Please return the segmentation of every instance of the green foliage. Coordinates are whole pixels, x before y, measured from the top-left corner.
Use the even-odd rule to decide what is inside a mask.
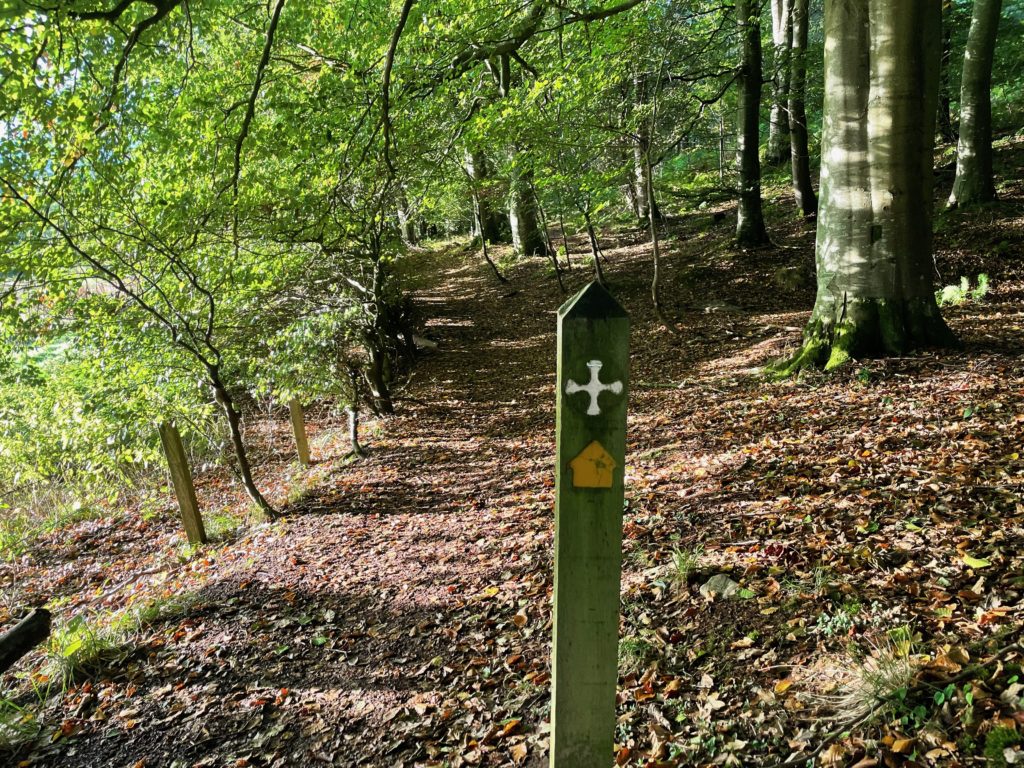
[[[16,752],[21,747],[33,741],[40,733],[42,729],[42,724],[34,708],[30,706],[24,706],[0,693],[0,754]]]
[[[71,619],[66,625],[57,627],[52,633],[46,644],[47,660],[45,675],[51,683],[55,682],[64,690],[82,680],[100,673],[106,664],[125,653],[126,631],[121,627],[92,622],[81,614]]]
[[[948,285],[936,292],[936,300],[940,307],[945,306],[957,306],[969,302],[974,303],[982,301],[989,291],[989,279],[987,273],[980,273],[977,277],[976,283],[972,288],[970,279],[965,276],[961,276],[959,285]]]
[[[83,504],[79,499],[69,500],[60,485],[35,489],[33,494],[25,499],[23,507],[4,509],[0,521],[0,560],[13,561],[28,551],[34,541],[39,537],[80,521],[99,518],[105,513],[93,504]]]

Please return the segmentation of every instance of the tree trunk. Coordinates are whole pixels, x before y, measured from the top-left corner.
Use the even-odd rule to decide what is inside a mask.
[[[406,195],[404,191],[399,191],[397,198],[397,213],[400,231],[402,239],[406,244],[413,246],[418,243],[418,228]]]
[[[771,0],[772,20],[772,33],[774,49],[772,82],[773,88],[769,127],[769,136],[766,149],[765,162],[771,165],[781,165],[789,160],[791,149],[789,136],[788,95],[791,80],[790,69],[793,32],[792,21],[792,8],[794,0]]]
[[[500,271],[497,265],[489,255],[488,238],[480,238],[483,259],[491,269],[500,283],[507,284],[509,281]],[[479,213],[479,199],[475,198],[476,211]]]
[[[363,342],[368,358],[368,364],[364,374],[368,383],[374,412],[379,415],[394,413],[394,405],[390,387],[393,371],[391,358],[389,354],[389,340],[397,340],[392,306],[389,302],[385,290],[388,272],[386,262],[381,258],[380,242],[376,242],[374,246],[372,291],[373,303],[373,317],[363,333]]]
[[[483,151],[476,150],[466,154],[465,164],[466,170],[476,188],[474,194],[475,209],[474,236],[483,238],[492,243],[509,242],[502,224],[502,217],[495,202],[499,197],[490,181],[489,165]]]
[[[762,208],[759,148],[759,123],[762,82],[761,34],[758,7],[758,0],[737,0],[735,7],[743,48],[738,105],[738,126],[737,149],[739,173],[739,198],[736,237],[738,244],[746,246],[757,246],[767,244],[769,239],[764,223]]]
[[[386,353],[375,339],[366,339],[365,344],[368,357],[368,363],[364,373],[370,392],[373,409],[376,414],[394,414],[394,405],[388,381]]]
[[[652,215],[658,222],[663,218],[653,193],[652,169],[646,160],[650,150],[650,137],[648,129],[645,125],[640,131],[634,146],[634,162],[636,178],[634,189],[636,190],[635,211],[640,221],[645,222]]]
[[[206,368],[216,401],[220,406],[226,417],[240,478],[247,495],[257,508],[270,520],[276,519],[279,515],[260,492],[254,481],[241,429],[241,416],[221,379],[219,368],[213,364]]]
[[[952,0],[945,0],[942,4],[942,51],[940,67],[939,102],[938,101],[937,123],[939,133],[945,141],[953,142],[957,140],[957,134],[952,122],[950,72],[950,65],[952,56],[953,6]]]
[[[349,425],[350,455],[360,458],[364,458],[367,454],[360,444],[358,438],[359,414],[357,405],[353,404],[346,409],[349,417]]]
[[[601,253],[595,229],[590,216],[589,211],[581,207],[581,212],[584,217],[587,232],[591,248],[595,274],[595,279],[602,285],[606,285],[601,262]]]
[[[509,200],[509,220],[511,226],[513,247],[520,256],[544,256],[546,252],[545,239],[538,225],[537,202],[533,194],[533,170],[524,168],[516,170],[516,175],[511,184]]]
[[[993,178],[991,98],[991,75],[1002,0],[975,0],[964,58],[961,92],[961,110],[956,175],[949,203],[950,207],[978,204],[994,200],[996,196]]]
[[[793,189],[796,203],[805,218],[813,217],[817,213],[818,202],[812,185],[809,154],[807,122],[805,105],[806,87],[806,58],[808,35],[808,12],[809,0],[793,0],[792,11],[790,69],[791,83],[788,91],[789,105],[789,124]]]
[[[813,313],[804,333],[804,344],[798,355],[780,367],[785,374],[810,364],[824,364],[828,370],[858,356],[902,353],[914,347],[957,343],[938,311],[932,279],[932,234],[933,154],[940,46],[939,4],[931,0],[827,0],[825,18],[825,94],[823,118],[821,192],[816,248],[818,291]]]
[[[656,220],[661,220],[661,215],[653,194],[653,185],[650,177],[652,170],[649,160],[652,128],[646,115],[641,115],[642,119],[637,129],[637,133],[633,140],[633,172],[634,178],[630,185],[633,190],[633,209],[639,221],[645,223],[652,213]],[[637,77],[634,81],[635,104],[642,109],[648,104],[646,77]]]

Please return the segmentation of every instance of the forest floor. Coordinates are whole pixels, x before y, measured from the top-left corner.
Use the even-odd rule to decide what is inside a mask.
[[[937,226],[937,267],[941,286],[988,273],[989,294],[943,310],[965,348],[860,362],[837,372],[773,382],[760,367],[795,350],[813,298],[813,226],[796,219],[784,191],[766,206],[775,247],[746,253],[733,247],[731,203],[672,219],[666,227],[663,296],[682,333],[676,338],[658,324],[649,302],[650,248],[642,229],[605,233],[606,278],[633,322],[616,763],[631,766],[774,765],[794,754],[796,765],[984,765],[1024,763],[1021,630],[1024,607],[1024,141],[1000,152],[1001,203],[981,211],[940,215]],[[438,351],[419,362],[394,416],[365,424],[366,460],[347,461],[344,424],[325,407],[310,414],[314,467],[293,464],[284,412],[250,421],[260,480],[287,515],[277,523],[228,528],[207,547],[187,549],[169,499],[157,514],[138,510],[84,522],[45,537],[0,568],[5,613],[32,603],[53,607],[65,674],[38,651],[5,676],[4,740],[15,744],[8,764],[23,766],[546,766],[552,561],[555,311],[566,298],[541,259],[512,265],[509,285],[499,285],[478,256],[453,246],[445,252],[417,254],[415,300]],[[242,509],[243,501],[223,473],[202,474],[198,494],[206,510]],[[702,583],[725,574],[740,587],[732,599],[699,594]],[[577,237],[567,286],[574,291],[591,278]]]

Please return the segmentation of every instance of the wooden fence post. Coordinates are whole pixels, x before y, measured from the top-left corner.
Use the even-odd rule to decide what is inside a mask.
[[[189,542],[193,544],[207,543],[207,538],[199,510],[189,466],[179,432],[172,422],[163,422],[159,429],[163,447],[170,471],[175,493]]]
[[[550,765],[554,768],[595,768],[612,764],[616,697],[627,393],[629,361],[629,320],[624,310],[601,285],[594,281],[561,307],[558,320],[557,431],[554,592]]]
[[[310,466],[311,462],[310,451],[306,434],[303,408],[299,400],[293,398],[289,403],[290,417],[299,461],[302,466]]]

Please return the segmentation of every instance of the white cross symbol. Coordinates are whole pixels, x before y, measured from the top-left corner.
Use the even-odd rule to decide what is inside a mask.
[[[567,381],[565,390],[567,394],[573,394],[584,391],[590,395],[590,403],[586,414],[592,416],[601,414],[601,410],[598,404],[598,396],[603,391],[609,391],[615,394],[620,394],[623,388],[622,381],[616,381],[609,384],[602,384],[599,379],[599,373],[604,363],[598,360],[591,360],[586,364],[590,371],[590,381],[585,385],[581,386],[571,379]]]

